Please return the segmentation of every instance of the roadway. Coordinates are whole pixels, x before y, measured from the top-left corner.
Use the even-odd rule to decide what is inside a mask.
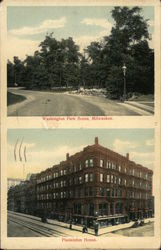
[[[100,236],[103,237],[116,237],[139,236],[154,236],[154,218],[149,218],[144,220],[146,225],[141,227],[135,228],[131,228],[134,222],[131,222],[123,224],[112,226],[100,228],[99,231],[98,236],[95,236],[93,229],[88,229],[88,233],[82,234],[82,225],[72,225],[72,230],[69,229],[69,224],[50,219],[47,219],[47,223],[43,223],[39,217],[29,215],[25,214],[8,211],[8,237],[66,237],[71,236],[82,237],[86,237],[95,239]]]
[[[121,105],[115,101],[109,100],[105,97],[89,96],[84,96],[65,93],[59,93],[40,91],[32,91],[30,90],[18,89],[13,88],[8,90],[10,92],[17,95],[21,95],[26,97],[25,101],[8,106],[8,116],[121,116],[150,115],[152,114],[140,113],[136,107],[131,108],[125,105]]]
[[[8,237],[53,237],[72,236],[82,236],[82,232],[80,231],[75,230],[71,230],[70,231],[68,223],[66,227],[65,227],[60,224],[54,223],[55,224],[49,222],[47,223],[43,223],[40,218],[12,212],[8,212]]]

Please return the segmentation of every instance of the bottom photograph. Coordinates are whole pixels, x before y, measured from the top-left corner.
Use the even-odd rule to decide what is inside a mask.
[[[145,237],[154,236],[154,222],[155,218],[154,209],[153,179],[154,161],[154,129],[8,129],[7,134],[7,156],[8,160],[7,171],[7,231],[8,237],[51,237],[86,236],[94,238],[97,237],[115,237],[119,236],[128,237]]]

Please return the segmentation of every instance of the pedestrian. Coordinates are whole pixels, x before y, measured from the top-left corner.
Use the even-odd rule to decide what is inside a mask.
[[[71,231],[72,229],[72,220],[70,220],[70,226],[69,227]]]
[[[82,232],[83,233],[84,233],[88,232],[87,226],[85,225],[83,225]]]
[[[98,223],[96,222],[94,226],[95,234],[97,237],[98,235]]]

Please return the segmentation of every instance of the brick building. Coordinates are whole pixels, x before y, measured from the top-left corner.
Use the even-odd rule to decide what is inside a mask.
[[[15,178],[7,178],[7,190],[11,189],[10,188],[15,186],[19,184],[24,181],[23,179]]]
[[[12,185],[8,191],[8,210],[25,213],[31,214],[35,214],[36,206],[36,175],[32,174],[30,177],[30,179],[25,181],[21,181],[21,183],[13,187]]]
[[[102,227],[103,226],[117,222],[124,222],[138,218],[148,217],[152,216],[152,171],[134,162],[129,160],[129,153],[125,157],[98,144],[98,139],[96,136],[94,145],[88,146],[81,151],[71,156],[67,153],[66,160],[36,175],[35,193],[35,213],[40,214],[45,213],[48,218],[56,218],[60,220],[67,221],[72,220],[76,223],[85,223],[91,227],[96,219]]]

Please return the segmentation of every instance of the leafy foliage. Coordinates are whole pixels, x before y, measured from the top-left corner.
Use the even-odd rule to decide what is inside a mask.
[[[40,50],[35,52],[33,56],[28,56],[28,54],[23,62],[15,55],[13,62],[8,61],[7,66],[8,86],[15,86],[15,82],[19,86],[23,86],[29,89],[52,89],[56,87],[62,88],[77,88],[81,86],[85,88],[92,88],[94,87],[107,89],[107,97],[119,99],[123,94],[123,74],[122,67],[125,62],[127,69],[126,76],[127,88],[127,92],[138,92],[143,94],[154,93],[154,51],[150,49],[148,43],[149,39],[148,24],[141,14],[141,8],[137,7],[127,8],[129,7],[115,7],[111,12],[114,21],[114,25],[109,36],[104,37],[101,42],[94,41],[86,48],[82,54],[79,52],[79,48],[75,43],[71,37],[59,41],[54,38],[52,33],[46,36],[39,46]]]

